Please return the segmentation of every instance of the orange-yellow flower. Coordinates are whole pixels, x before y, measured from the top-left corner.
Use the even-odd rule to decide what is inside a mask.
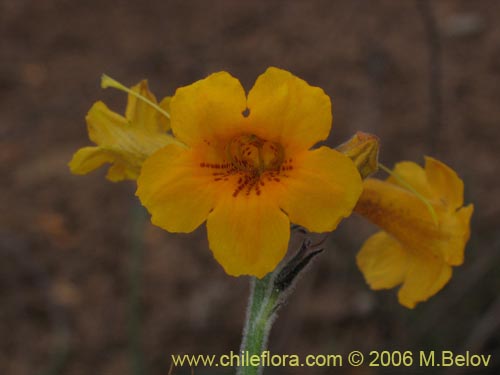
[[[417,303],[426,300],[443,288],[452,275],[452,267],[463,264],[465,246],[470,236],[469,224],[473,209],[473,204],[463,207],[463,182],[452,169],[436,159],[426,157],[425,169],[412,162],[401,162],[396,165],[394,173],[400,180],[390,177],[385,181],[370,179],[364,180],[364,189],[355,210],[384,230],[367,239],[357,257],[357,263],[371,289],[389,289],[401,284],[398,294],[399,303],[409,308],[414,308]],[[401,180],[410,185],[422,197],[419,198],[405,187]],[[434,212],[434,217],[422,198],[429,202]]]
[[[290,232],[290,221],[315,232],[323,232],[335,229],[339,221],[350,214],[361,192],[362,186],[358,171],[351,160],[337,151],[326,147],[310,150],[316,143],[327,138],[331,127],[331,105],[329,97],[319,88],[310,86],[304,81],[283,70],[271,67],[259,77],[247,96],[239,81],[225,72],[216,73],[191,85],[178,89],[170,104],[171,127],[176,138],[186,144],[187,149],[173,143],[158,151],[145,161],[138,182],[137,195],[152,215],[152,223],[172,232],[191,232],[207,220],[209,245],[215,257],[229,275],[247,274],[262,277],[274,269],[286,253]]]
[[[112,163],[106,177],[112,181],[118,181],[126,179],[137,179],[143,162],[150,155],[160,148],[172,142],[172,137],[166,134],[170,127],[168,119],[147,103],[133,95],[129,94],[126,110],[125,117],[113,112],[101,101],[95,103],[89,111],[86,117],[89,137],[97,146],[83,147],[76,152],[69,164],[72,174],[86,174],[98,168],[105,163]],[[149,90],[145,80],[130,89],[156,104],[156,98]],[[168,110],[170,97],[165,97],[158,106]]]

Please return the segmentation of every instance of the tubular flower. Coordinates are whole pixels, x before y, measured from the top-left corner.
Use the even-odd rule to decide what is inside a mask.
[[[150,105],[129,93],[126,111],[124,117],[112,111],[101,101],[95,103],[88,112],[86,119],[89,137],[97,146],[83,147],[76,152],[69,164],[72,174],[86,174],[96,169],[105,163],[112,163],[106,177],[113,182],[128,179],[136,180],[143,162],[150,155],[160,148],[172,142],[173,138],[165,133],[170,129],[169,120]],[[144,80],[130,89],[156,104],[157,100],[148,88],[147,82]],[[169,106],[170,97],[166,97],[158,105],[166,110]]]
[[[452,266],[462,265],[464,257],[464,249],[470,235],[469,223],[473,210],[473,204],[463,207],[463,182],[452,169],[434,158],[426,157],[425,169],[412,162],[402,162],[397,164],[393,172],[398,178],[390,177],[385,181],[370,179],[364,180],[364,190],[354,210],[384,230],[376,233],[365,242],[357,256],[357,264],[372,289],[389,289],[401,284],[398,294],[399,303],[409,308],[414,308],[417,303],[426,300],[441,290],[452,276]],[[407,182],[421,197],[419,198],[405,187]],[[430,210],[423,201],[430,203]]]
[[[204,79],[177,90],[171,102],[170,111],[172,130],[176,138],[185,144],[187,149],[173,143],[158,151],[145,161],[138,182],[137,196],[152,215],[152,223],[172,232],[190,232],[206,221],[209,245],[215,257],[229,275],[247,274],[262,277],[275,268],[286,252],[290,234],[290,221],[315,232],[323,232],[335,229],[339,221],[350,214],[361,192],[362,184],[358,171],[350,159],[337,151],[326,147],[309,149],[315,144],[328,136],[332,122],[330,98],[319,88],[310,86],[304,81],[283,70],[270,68],[259,77],[247,96],[239,81],[225,72],[215,73]]]

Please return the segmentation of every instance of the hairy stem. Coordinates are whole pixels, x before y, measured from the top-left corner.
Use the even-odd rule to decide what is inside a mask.
[[[267,349],[267,342],[270,330],[275,319],[280,291],[274,287],[274,274],[272,273],[262,279],[252,278],[251,283],[251,289],[246,319],[240,351],[242,363],[240,363],[237,372],[238,375],[257,375],[262,374],[263,369],[262,365],[254,366],[250,363],[243,363],[244,358],[251,358],[256,355],[261,357],[262,352]]]

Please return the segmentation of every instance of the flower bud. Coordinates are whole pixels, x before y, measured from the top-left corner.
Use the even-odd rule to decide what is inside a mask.
[[[379,140],[377,136],[371,134],[358,131],[353,137],[346,142],[340,145],[336,148],[337,150],[350,158],[356,166],[362,178],[364,179],[377,171],[378,169]]]

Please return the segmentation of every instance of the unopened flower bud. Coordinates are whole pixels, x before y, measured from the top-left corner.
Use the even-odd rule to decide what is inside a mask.
[[[340,145],[336,148],[337,150],[350,158],[356,166],[362,178],[364,179],[377,171],[378,169],[379,140],[377,136],[371,134],[358,131],[353,137],[346,142]]]

